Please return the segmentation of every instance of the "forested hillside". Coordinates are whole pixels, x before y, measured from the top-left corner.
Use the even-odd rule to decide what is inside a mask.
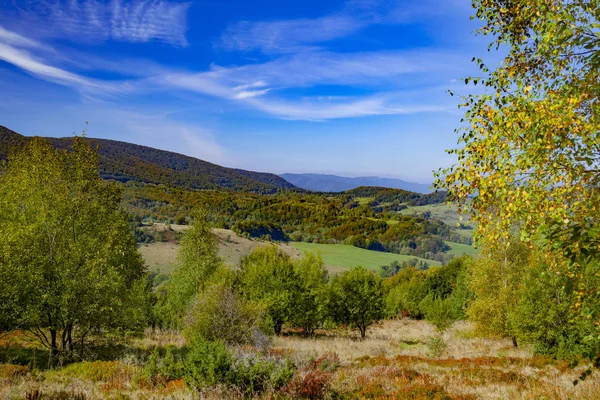
[[[448,262],[453,256],[448,242],[471,245],[471,238],[450,225],[428,215],[402,215],[398,211],[417,205],[444,202],[445,193],[423,195],[396,189],[366,187],[339,194],[326,194],[291,192],[269,195],[260,195],[255,193],[211,190],[193,191],[176,188],[128,182],[125,186],[125,202],[127,209],[141,221],[182,222],[195,206],[207,210],[210,220],[216,227],[232,229],[238,234],[254,238],[327,244],[346,244],[365,249],[414,256],[442,262]]]
[[[176,153],[128,143],[103,139],[88,139],[93,146],[97,146],[100,160],[100,174],[105,179],[111,179],[122,182],[133,181],[166,185],[196,189],[213,189],[222,188],[260,193],[273,193],[285,189],[296,189],[295,186],[274,174],[254,172],[228,168]],[[0,125],[0,159],[6,159],[7,155],[15,146],[21,147],[31,139]],[[48,138],[54,146],[66,149],[72,145],[73,138]]]

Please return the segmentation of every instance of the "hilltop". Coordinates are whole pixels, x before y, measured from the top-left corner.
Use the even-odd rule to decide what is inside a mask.
[[[146,183],[158,184],[195,189],[227,189],[265,194],[269,194],[288,189],[298,190],[294,185],[274,174],[249,171],[224,167],[191,157],[172,152],[134,144],[112,140],[89,138],[93,146],[97,146],[100,160],[100,174],[105,179],[111,179],[122,182],[134,181]],[[25,145],[31,138],[20,134],[0,125],[0,160],[6,159],[10,152]],[[59,148],[69,148],[74,138],[46,138],[55,146]]]
[[[320,192],[342,192],[354,189],[363,186],[373,186],[396,189],[400,189],[413,192],[422,193],[431,193],[430,185],[404,181],[399,179],[375,177],[345,177],[333,175],[319,174],[310,174],[312,173],[300,174],[286,173],[280,175],[282,178],[303,189]]]

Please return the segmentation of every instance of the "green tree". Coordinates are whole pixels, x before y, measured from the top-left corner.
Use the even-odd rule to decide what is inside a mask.
[[[361,338],[365,338],[367,329],[374,323],[380,320],[384,317],[383,291],[382,280],[378,275],[362,267],[357,267],[336,276],[332,279],[329,289],[328,307],[330,316],[336,323],[348,325],[359,330]]]
[[[482,60],[476,60],[483,76],[466,79],[467,83],[482,84],[486,90],[465,97],[461,106],[466,108],[463,127],[459,129],[459,149],[450,151],[458,157],[458,164],[441,172],[435,186],[447,189],[451,199],[457,200],[469,211],[477,225],[477,237],[492,243],[506,241],[513,227],[518,226],[522,240],[539,242],[552,269],[561,272],[574,281],[572,285],[577,292],[573,304],[585,318],[592,318],[600,328],[600,307],[585,309],[586,298],[600,296],[600,288],[581,278],[587,268],[600,269],[600,225],[596,216],[600,209],[600,108],[598,104],[598,83],[600,76],[600,0],[473,0],[476,15],[483,23],[480,33],[491,37],[490,47],[503,47],[508,53],[498,68],[490,72]]]
[[[126,215],[120,208],[121,192],[116,185],[102,181],[99,175],[97,154],[83,138],[76,137],[70,151],[56,149],[41,138],[33,138],[23,151],[10,157],[0,177],[0,295],[0,324],[7,328],[27,330],[35,335],[41,343],[50,349],[53,356],[71,355],[77,342],[83,351],[85,338],[91,332],[120,327],[139,327],[145,325],[146,272]]]
[[[268,342],[268,338],[264,331],[264,306],[258,303],[254,303],[242,297],[231,283],[227,281],[214,283],[198,293],[186,318],[185,334],[190,340],[197,337],[201,337],[209,341],[220,341],[228,345],[261,345],[264,341]]]
[[[218,269],[222,262],[217,253],[216,240],[207,219],[206,213],[200,209],[196,209],[191,216],[193,222],[191,227],[184,235],[177,256],[177,265],[170,278],[166,284],[157,311],[164,324],[176,327],[181,327],[184,316],[197,293],[203,289],[213,273]]]
[[[515,330],[511,322],[511,314],[515,309],[519,301],[519,295],[523,284],[523,280],[529,264],[530,251],[528,247],[522,244],[516,238],[495,247],[485,243],[481,250],[479,257],[470,264],[470,279],[469,284],[474,296],[467,310],[468,317],[476,323],[476,330],[482,333],[495,336],[513,337],[513,344],[517,345]]]
[[[298,290],[294,298],[290,319],[292,325],[303,329],[306,335],[313,336],[314,332],[323,322],[325,318],[324,297],[324,290],[328,281],[328,274],[326,269],[320,256],[313,253],[309,253],[303,258],[294,263],[295,276],[298,282]]]
[[[246,298],[253,301],[262,302],[266,307],[267,314],[272,323],[275,334],[279,335],[285,322],[289,320],[298,290],[298,281],[295,275],[294,265],[289,256],[275,246],[258,247],[242,260],[240,271],[240,284],[242,292]]]
[[[582,319],[576,318],[577,310],[572,307],[576,293],[571,286],[573,281],[564,275],[554,273],[550,271],[544,257],[537,250],[531,258],[530,266],[525,273],[524,282],[520,290],[518,303],[510,316],[511,323],[521,340],[532,344],[536,353],[561,358],[574,358],[594,350],[594,342],[584,339],[594,333],[594,325],[592,319]],[[591,269],[586,272],[585,278],[591,284],[600,285],[600,278]]]

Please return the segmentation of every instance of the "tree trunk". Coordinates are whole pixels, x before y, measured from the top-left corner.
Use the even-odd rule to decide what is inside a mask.
[[[283,323],[281,322],[275,322],[274,325],[274,331],[277,336],[279,336],[281,334],[282,328]]]
[[[55,356],[58,354],[57,339],[57,331],[53,329],[50,329],[51,341],[51,355]]]
[[[516,336],[513,336],[512,339],[513,346],[514,348],[518,348],[518,344]]]
[[[361,340],[364,340],[366,336],[366,326],[364,325],[359,325],[360,334],[361,338]]]
[[[67,328],[67,351],[71,354],[74,348],[73,347],[73,341],[72,337],[73,325],[69,324]]]

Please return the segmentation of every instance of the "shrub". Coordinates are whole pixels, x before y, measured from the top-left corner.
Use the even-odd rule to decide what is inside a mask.
[[[28,367],[26,366],[15,364],[0,364],[0,378],[12,378],[27,375],[30,371]]]
[[[281,361],[274,359],[263,358],[256,355],[241,355],[234,363],[231,377],[230,384],[238,388],[246,395],[251,395],[262,392],[268,389],[278,390],[287,384],[292,378],[296,370],[295,366],[287,359]]]
[[[237,354],[228,349],[222,342],[210,342],[199,336],[193,342],[185,366],[185,379],[187,384],[197,390],[219,385],[237,389],[249,396],[260,393],[268,389],[278,390],[287,384],[293,376],[296,370],[295,366],[288,360],[281,360],[263,357],[253,354]]]
[[[200,337],[196,337],[192,343],[185,364],[184,376],[187,384],[193,388],[198,390],[204,387],[211,386],[215,386],[219,384],[228,384],[232,375],[232,367],[234,360],[233,356],[222,342],[212,342]]]
[[[455,312],[454,305],[449,297],[448,299],[435,298],[430,294],[419,304],[424,313],[427,321],[434,325],[438,332],[442,333],[448,329],[455,321]]]
[[[256,302],[249,301],[244,298],[227,282],[212,285],[197,295],[192,308],[187,317],[185,333],[189,338],[200,336],[207,340],[212,341],[218,340],[230,345],[234,344],[243,345],[247,344],[262,345],[260,338],[267,337],[265,323],[265,310],[263,306]]]
[[[434,358],[440,357],[446,350],[448,346],[447,342],[443,338],[441,335],[439,336],[434,336],[429,339],[426,344],[429,351],[429,355]]]
[[[283,392],[294,398],[320,399],[325,397],[331,388],[332,373],[340,366],[340,361],[338,355],[326,355],[318,359],[313,360],[305,367],[298,371],[294,377],[283,390]]]
[[[152,386],[161,385],[166,386],[169,381],[172,381],[182,379],[184,375],[183,364],[181,360],[176,361],[172,351],[168,346],[164,357],[161,357],[158,348],[155,349],[148,359],[141,373],[141,379],[144,383],[148,383]]]

